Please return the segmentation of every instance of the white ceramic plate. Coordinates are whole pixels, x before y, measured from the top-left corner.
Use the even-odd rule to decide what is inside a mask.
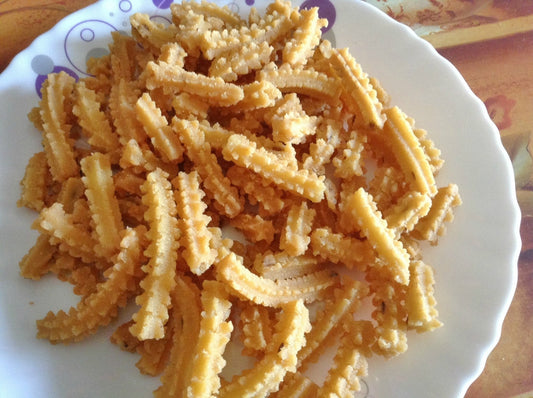
[[[513,173],[498,134],[483,105],[472,93],[457,71],[409,29],[395,22],[376,9],[362,2],[346,0],[325,1],[307,0],[305,5],[319,5],[324,16],[331,20],[326,36],[338,46],[348,46],[366,71],[379,78],[392,97],[392,101],[416,119],[417,126],[427,129],[447,162],[437,180],[440,187],[452,181],[458,184],[464,203],[439,246],[425,250],[424,257],[436,270],[438,308],[445,326],[432,333],[409,336],[409,351],[394,360],[372,359],[368,376],[358,397],[462,397],[472,381],[480,374],[489,353],[498,340],[502,323],[515,289],[519,248],[519,211],[515,197]],[[40,137],[27,120],[26,113],[39,102],[36,87],[47,72],[64,68],[79,76],[84,76],[86,57],[106,52],[107,36],[111,30],[128,30],[128,16],[137,11],[147,12],[161,20],[169,14],[169,1],[103,0],[68,17],[18,55],[0,77],[0,209],[0,240],[2,259],[0,283],[0,397],[148,397],[159,383],[158,379],[140,375],[135,366],[137,356],[122,352],[107,341],[113,328],[106,329],[84,342],[70,346],[55,346],[35,338],[35,320],[44,316],[48,310],[66,309],[77,301],[68,285],[49,277],[37,282],[22,279],[18,273],[18,262],[35,241],[36,233],[29,228],[35,215],[15,206],[27,159],[40,148]],[[267,1],[236,0],[229,5],[246,14],[253,3],[261,10]]]

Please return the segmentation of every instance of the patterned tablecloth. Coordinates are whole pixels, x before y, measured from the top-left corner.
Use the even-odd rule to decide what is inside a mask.
[[[513,0],[466,1],[462,0],[366,0],[396,19],[412,27],[415,32],[435,46],[440,53],[457,67],[473,90],[484,102],[492,118],[500,130],[503,142],[512,160],[514,166],[518,198],[523,215],[521,232],[523,243],[522,253],[519,260],[519,278],[515,296],[503,326],[501,340],[490,356],[483,372],[466,393],[467,398],[488,397],[533,397],[533,339],[529,336],[533,326],[533,159],[531,155],[533,148],[533,1]],[[2,0],[0,4],[0,72],[6,67],[14,55],[25,48],[36,36],[52,27],[58,20],[75,11],[94,2],[94,0]]]

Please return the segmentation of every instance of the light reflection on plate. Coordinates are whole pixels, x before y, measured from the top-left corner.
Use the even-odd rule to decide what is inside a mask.
[[[347,0],[307,0],[306,5],[321,5],[331,23],[325,34],[341,47],[348,46],[366,71],[379,79],[392,97],[392,102],[416,119],[417,126],[428,130],[447,163],[438,178],[439,187],[453,181],[459,185],[464,203],[439,246],[425,248],[424,257],[436,270],[436,295],[444,327],[430,334],[410,335],[408,353],[389,361],[373,358],[360,397],[427,397],[429,393],[439,397],[461,396],[482,369],[487,356],[498,340],[502,322],[513,295],[517,276],[516,263],[520,244],[518,235],[519,211],[516,202],[512,170],[496,129],[490,120],[483,105],[471,92],[457,71],[409,29],[393,21],[368,4]],[[66,309],[77,301],[68,286],[49,277],[39,282],[23,280],[18,274],[18,262],[35,241],[36,233],[29,228],[34,215],[15,206],[27,159],[40,148],[40,138],[25,115],[39,101],[38,90],[46,72],[61,69],[81,78],[85,73],[84,63],[88,56],[105,52],[106,42],[102,36],[113,30],[126,30],[128,16],[137,11],[147,12],[155,19],[168,18],[170,1],[104,0],[66,18],[19,55],[0,77],[1,190],[0,203],[2,274],[0,281],[0,396],[33,397],[147,397],[158,386],[159,379],[140,375],[134,365],[137,358],[111,345],[108,340],[112,327],[103,330],[87,341],[67,347],[57,346],[35,339],[35,320],[44,316],[48,310]],[[244,14],[254,5],[263,10],[267,1],[236,0],[220,2]]]

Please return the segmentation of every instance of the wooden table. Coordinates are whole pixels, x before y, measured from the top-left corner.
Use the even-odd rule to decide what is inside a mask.
[[[529,338],[533,327],[533,160],[530,155],[533,149],[533,2],[518,0],[494,0],[489,8],[485,8],[482,13],[438,28],[434,33],[428,34],[424,27],[412,25],[416,32],[434,45],[442,55],[452,62],[462,74],[473,90],[485,103],[491,116],[499,128],[505,146],[515,166],[517,189],[520,205],[523,213],[522,226],[523,249],[519,262],[519,276],[516,294],[504,323],[501,340],[490,356],[482,375],[475,381],[466,394],[468,398],[487,397],[518,398],[533,397],[533,339]],[[0,72],[6,67],[14,55],[25,48],[37,35],[50,29],[58,20],[75,11],[94,2],[94,0],[28,0],[22,1],[6,0],[0,2]]]

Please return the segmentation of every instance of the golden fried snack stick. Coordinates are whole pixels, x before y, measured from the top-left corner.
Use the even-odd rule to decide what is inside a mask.
[[[361,282],[345,278],[341,289],[336,289],[332,298],[326,301],[324,309],[318,314],[310,332],[306,335],[307,343],[298,354],[298,369],[303,372],[312,362],[316,362],[323,351],[331,342],[330,337],[337,333],[342,324],[342,320],[353,315],[360,307],[362,301],[368,294],[369,290],[367,286]]]
[[[325,174],[325,165],[329,163],[333,154],[334,154],[335,148],[331,143],[321,138],[317,138],[316,142],[312,142],[309,147],[309,153],[303,155],[303,168],[310,170],[318,174]]]
[[[449,184],[448,186],[440,188],[432,201],[431,207],[428,214],[424,217],[420,219],[413,232],[413,236],[418,239],[426,240],[434,245],[438,242],[438,237],[443,235],[445,231],[446,223],[452,221],[454,216],[453,210],[462,203],[459,193],[458,186],[455,184]]]
[[[172,101],[172,106],[175,112],[177,118],[188,119],[193,118],[197,119],[202,120],[206,119],[208,115],[209,104],[203,101],[200,97],[184,92],[177,95],[175,95]]]
[[[107,280],[98,284],[94,293],[79,302],[76,308],[71,308],[68,313],[60,311],[56,314],[50,312],[41,320],[37,321],[38,332],[37,337],[47,339],[52,343],[62,343],[66,344],[80,340],[95,332],[100,327],[108,324],[117,314],[118,308],[126,305],[127,298],[131,295],[132,290],[136,285],[133,281],[137,272],[136,268],[143,259],[143,248],[141,244],[140,230],[132,229],[127,229],[120,245],[121,249],[116,262],[106,273]]]
[[[319,386],[298,371],[294,373],[288,374],[281,385],[279,390],[271,395],[272,398],[303,398],[316,397],[318,390]]]
[[[187,396],[186,388],[189,384],[192,376],[192,369],[189,361],[193,357],[196,347],[200,331],[201,313],[200,290],[190,279],[182,275],[178,274],[176,278],[176,286],[172,294],[173,303],[171,320],[173,325],[172,344],[167,365],[161,378],[162,385],[154,391],[154,397],[158,398],[178,396],[183,397]]]
[[[117,199],[115,195],[115,190],[110,161],[108,156],[97,152],[82,159],[80,163],[83,174],[82,180],[86,188],[85,193],[87,197],[95,226],[95,231],[99,244],[95,249],[100,253],[101,257],[110,257],[118,252],[120,244],[122,231],[124,227]]]
[[[196,125],[202,132],[206,142],[209,144],[212,150],[221,150],[225,144],[227,140],[233,133],[231,130],[224,128],[218,123],[212,125],[206,120],[202,120]]]
[[[222,387],[219,393],[219,398],[234,397],[266,397],[271,393],[277,390],[286,373],[296,371],[297,353],[305,343],[305,334],[310,330],[309,313],[302,299],[283,304],[280,318],[276,326],[276,332],[273,338],[272,348],[268,350],[264,358],[256,363],[254,367],[233,378],[230,383]]]
[[[151,339],[142,341],[137,347],[136,352],[140,355],[140,359],[136,362],[135,366],[139,369],[140,373],[145,375],[156,376],[162,373],[166,366],[173,342],[172,340],[173,330],[172,316],[169,316],[169,320],[165,328],[165,336],[161,339]]]
[[[137,200],[142,194],[141,189],[141,185],[145,182],[144,176],[140,173],[135,173],[133,169],[122,169],[113,175],[114,184],[117,192],[117,197],[129,197],[130,195],[135,196]]]
[[[40,107],[39,106],[35,106],[29,111],[27,116],[29,121],[31,122],[36,129],[42,133],[44,131],[43,126],[43,121],[41,117],[40,111]]]
[[[239,26],[244,22],[239,15],[231,10],[228,6],[220,7],[215,3],[202,1],[204,2],[185,1],[181,3],[175,3],[171,4],[171,10],[174,23],[179,26],[184,23],[186,23],[191,14],[194,15],[200,15],[209,20],[215,18],[224,24],[229,27],[234,26]]]
[[[57,245],[61,251],[67,252],[74,257],[81,258],[84,262],[89,263],[100,259],[95,253],[95,247],[97,243],[93,238],[90,231],[74,223],[73,216],[65,213],[62,204],[56,202],[51,206],[42,210],[38,217],[34,222],[32,227],[42,233],[47,234],[50,238],[52,244]]]
[[[141,168],[150,172],[155,170],[158,168],[170,173],[170,169],[176,169],[170,165],[164,162],[153,153],[146,143],[142,143],[142,147],[135,139],[131,139],[124,145],[121,157],[118,164],[124,169],[130,168]]]
[[[248,201],[252,204],[259,204],[260,208],[260,214],[274,214],[278,213],[284,208],[285,204],[282,198],[283,194],[278,188],[265,181],[262,177],[257,174],[252,172],[248,169],[237,166],[231,166],[227,171],[226,176],[231,180],[233,184],[241,189],[248,196]]]
[[[385,209],[391,206],[403,194],[405,182],[403,179],[401,171],[394,167],[378,167],[368,185],[368,191],[372,196],[380,209]]]
[[[110,70],[108,80],[112,80],[111,84],[112,84],[121,80],[130,81],[134,80],[136,77],[137,62],[136,58],[138,46],[137,42],[130,36],[123,34],[118,31],[114,31],[111,33],[112,41],[109,45],[110,54],[106,56],[110,59],[104,63],[106,64],[110,63]],[[97,71],[87,71],[97,77],[98,80],[105,80],[103,79],[98,79],[102,67],[109,68],[109,65],[101,65]],[[97,62],[96,60],[92,66],[96,68]],[[101,91],[102,87],[98,87],[97,92]]]
[[[302,196],[314,202],[319,202],[323,197],[325,189],[324,178],[304,169],[295,170],[289,169],[272,153],[263,148],[259,147],[245,136],[238,134],[234,134],[228,140],[222,151],[224,158],[229,161],[232,161],[239,166],[249,168],[260,175],[267,180],[277,184],[282,188],[291,192]]]
[[[217,160],[216,155],[211,152],[211,147],[205,140],[204,135],[197,121],[189,121],[181,119],[173,119],[173,128],[179,135],[186,149],[187,156],[195,163],[196,169],[202,180],[203,186],[207,193],[215,202],[216,208],[224,214],[231,218],[239,214],[244,209],[244,200],[239,194],[237,189],[233,186],[228,178],[224,176],[222,169]]]
[[[146,133],[137,118],[136,111],[136,106],[137,101],[140,96],[140,91],[135,87],[135,83],[123,79],[114,83],[111,89],[109,97],[109,108],[113,121],[116,134],[118,134],[120,143],[124,145],[132,139],[138,142],[143,142],[146,138]]]
[[[162,46],[174,40],[178,32],[178,28],[172,24],[166,26],[161,23],[154,23],[147,14],[139,13],[135,13],[130,17],[130,21],[132,29],[132,34],[136,41],[142,45],[145,49],[150,50],[153,54],[158,54]]]
[[[420,219],[428,214],[431,204],[431,200],[428,196],[416,191],[411,191],[405,195],[392,207],[388,208],[386,213],[383,214],[389,228],[394,230],[396,232],[396,236],[399,236],[405,232],[410,232],[417,224]]]
[[[285,251],[274,253],[266,253],[257,255],[254,261],[253,270],[262,277],[274,280],[281,279],[288,279],[302,276],[316,272],[324,268],[322,261],[315,256],[307,255],[302,255],[294,256],[290,255]]]
[[[231,306],[225,286],[216,281],[205,280],[203,284],[203,289],[201,295],[202,309],[200,327],[196,349],[190,365],[191,369],[190,383],[187,387],[187,398],[212,397],[221,386],[219,375],[226,363],[223,356],[226,345],[229,341],[233,326],[231,321],[226,321],[230,313]]]
[[[371,315],[377,323],[375,330],[375,335],[376,339],[371,346],[372,351],[387,358],[393,357],[399,355],[407,350],[407,321],[408,315],[406,307],[406,294],[407,286],[395,283],[391,284],[384,284],[380,279],[374,280],[372,275],[367,275],[370,280],[370,288],[374,293],[372,300],[374,306],[374,310]]]
[[[61,182],[70,177],[79,176],[79,168],[76,162],[72,139],[69,136],[71,127],[67,122],[67,115],[69,112],[67,103],[70,102],[70,97],[74,89],[75,79],[64,72],[57,74],[51,74],[44,83],[41,90],[42,94],[42,99],[40,103],[43,132],[43,144],[51,174],[56,181]]]
[[[385,110],[387,121],[384,126],[383,132],[390,143],[393,147],[397,159],[407,180],[410,181],[414,188],[423,194],[436,195],[437,189],[433,173],[432,168],[418,138],[415,134],[411,125],[405,115],[398,107],[395,107]]]
[[[100,109],[101,105],[94,91],[86,87],[85,82],[78,82],[75,87],[76,102],[73,108],[73,114],[77,116],[78,120],[78,124],[82,127],[84,133],[88,138],[88,143],[93,147],[108,152],[118,149],[119,145],[118,137],[113,131],[105,113]]]
[[[281,91],[272,83],[266,80],[261,80],[246,84],[241,86],[243,91],[243,98],[236,104],[223,109],[230,113],[241,113],[263,108],[272,107],[276,102],[276,101],[282,97]]]
[[[95,292],[102,276],[101,271],[96,265],[91,264],[89,265],[84,265],[78,266],[72,269],[66,280],[73,285],[73,290],[74,294],[81,296],[84,298]]]
[[[364,174],[363,167],[362,154],[367,140],[365,135],[353,130],[350,135],[350,138],[340,152],[339,155],[333,158],[332,162],[335,167],[335,176],[341,178],[346,179],[355,176],[361,176]]]
[[[313,209],[308,207],[307,202],[303,201],[301,203],[292,205],[287,215],[286,225],[282,232],[279,245],[280,249],[286,251],[289,255],[294,256],[302,255],[306,252],[311,239],[309,236],[313,226],[313,222],[317,212]]]
[[[386,118],[382,115],[383,106],[379,100],[376,91],[372,86],[367,75],[349,52],[347,48],[341,49],[332,48],[330,42],[326,40],[321,43],[320,48],[322,55],[329,60],[335,72],[342,83],[343,91],[343,99],[347,100],[347,105],[353,112],[360,113],[366,125],[382,128]]]
[[[326,19],[320,19],[318,13],[318,7],[314,7],[310,9],[303,9],[299,11],[300,17],[297,23],[297,27],[292,36],[291,40],[288,41],[282,51],[282,61],[288,63],[293,66],[300,66],[306,64],[307,60],[312,56],[316,46],[318,45],[322,34],[321,29],[329,24]]]
[[[270,314],[269,308],[259,305],[249,304],[243,307],[240,313],[241,338],[244,346],[243,351],[243,355],[262,355],[268,345],[272,341],[273,327],[273,320]]]
[[[443,325],[438,319],[438,312],[436,308],[436,301],[434,297],[434,290],[433,286],[435,282],[432,268],[428,265],[421,261],[412,261],[410,267],[410,282],[407,290],[406,305],[408,316],[408,327],[414,329],[418,332],[430,331]]]
[[[264,41],[260,42],[253,41],[244,44],[236,51],[231,53],[223,54],[213,60],[210,66],[208,75],[212,77],[221,77],[224,81],[229,82],[236,81],[242,75],[246,75],[252,71],[260,69],[271,61],[271,57],[274,49],[268,42]]]
[[[379,267],[395,281],[401,284],[407,285],[409,281],[409,255],[400,241],[395,238],[394,231],[389,228],[378,209],[370,194],[362,188],[360,188],[348,198],[345,205],[345,210],[347,214],[359,227],[362,233],[368,240],[377,254],[387,265]]]
[[[133,320],[129,320],[118,327],[110,337],[110,342],[116,345],[121,348],[120,349],[131,353],[135,353],[138,346],[143,343],[134,336],[129,332],[129,327],[133,324]]]
[[[244,43],[248,43],[252,41],[259,43],[263,42],[272,43],[289,31],[292,24],[289,17],[292,11],[290,3],[278,1],[274,7],[269,6],[264,17],[259,20],[258,23],[247,26],[242,26],[237,29],[209,30],[202,36],[199,44],[202,52],[206,59],[211,60],[217,57],[234,52],[238,52]]]
[[[353,268],[363,270],[369,265],[372,258],[372,252],[370,247],[367,242],[356,238],[333,232],[328,226],[327,228],[317,228],[311,234],[311,239],[310,243],[313,254],[314,255],[337,264],[340,263],[351,269]]]
[[[336,79],[310,68],[293,67],[287,63],[283,64],[278,68],[274,63],[270,63],[261,70],[258,75],[259,80],[267,80],[274,84],[277,88],[283,92],[294,92],[298,94],[306,95],[329,102],[334,103],[338,100],[340,90],[340,86]]]
[[[276,232],[275,228],[271,220],[265,219],[258,214],[253,215],[248,213],[241,213],[230,220],[230,225],[234,227],[243,233],[247,240],[257,243],[257,242],[264,241],[269,244],[273,242]]]
[[[178,137],[169,125],[167,119],[162,115],[160,110],[152,99],[149,93],[144,93],[138,100],[135,107],[137,119],[142,124],[147,135],[149,136],[154,147],[163,157],[168,162],[181,162],[184,149],[180,142]]]
[[[257,304],[273,307],[278,307],[290,301],[302,299],[307,302],[312,302],[323,296],[325,290],[334,285],[338,282],[338,276],[330,270],[323,270],[297,278],[285,279],[275,281],[261,277],[251,272],[244,266],[242,258],[231,252],[221,259],[217,266],[217,278],[228,285],[237,296],[245,298]]]
[[[58,194],[56,201],[62,204],[66,213],[72,213],[74,210],[75,204],[85,193],[85,185],[80,177],[71,177],[62,183],[61,188]]]
[[[38,280],[49,271],[51,261],[53,257],[57,252],[57,248],[49,243],[49,236],[46,234],[40,234],[37,239],[35,244],[21,260],[19,263],[21,277],[22,276],[29,279]]]
[[[296,93],[288,93],[276,104],[276,108],[272,116],[270,121],[273,129],[272,134],[273,140],[286,143],[299,144],[305,142],[308,136],[315,134],[318,121],[317,116],[308,116],[304,111]]]
[[[202,199],[205,195],[199,185],[198,172],[194,171],[190,173],[180,172],[177,178],[172,182],[177,189],[175,193],[180,228],[182,232],[181,245],[184,249],[182,255],[190,269],[195,275],[200,275],[206,271],[214,262],[217,254],[215,250],[210,247],[210,243],[212,235],[208,228],[211,218],[205,214],[207,206]]]
[[[442,167],[445,161],[441,157],[441,153],[440,149],[436,148],[434,142],[429,138],[426,130],[418,128],[419,129],[413,129],[414,134],[416,135],[422,147],[428,158],[433,174],[436,175]],[[414,121],[412,123],[414,126]]]
[[[47,183],[49,172],[47,160],[45,152],[36,152],[29,160],[26,167],[24,176],[20,183],[22,190],[20,198],[17,202],[17,206],[22,207],[26,207],[38,211],[42,210],[45,205],[45,200],[47,193]]]
[[[141,340],[164,338],[164,326],[168,319],[168,308],[170,304],[170,293],[176,284],[174,278],[176,270],[177,253],[180,235],[176,217],[177,211],[170,184],[167,178],[167,174],[159,169],[148,174],[146,181],[141,188],[143,192],[143,203],[149,208],[144,216],[150,227],[147,236],[151,242],[145,253],[150,260],[143,268],[146,274],[141,282],[143,293],[136,297],[136,303],[141,307],[132,317],[135,322],[130,328],[130,332]]]
[[[368,375],[368,364],[365,357],[359,348],[356,340],[353,335],[355,332],[345,333],[342,337],[334,358],[334,366],[330,368],[323,384],[318,391],[317,397],[352,397],[361,389],[360,382],[360,378]]]
[[[229,106],[237,103],[245,97],[242,88],[232,83],[227,83],[219,77],[210,77],[200,74],[194,72],[190,72],[180,67],[163,62],[148,62],[146,69],[147,78],[146,87],[151,90],[157,88],[162,88],[165,93],[174,94],[177,92],[185,92],[199,96],[210,104],[217,106]]]

